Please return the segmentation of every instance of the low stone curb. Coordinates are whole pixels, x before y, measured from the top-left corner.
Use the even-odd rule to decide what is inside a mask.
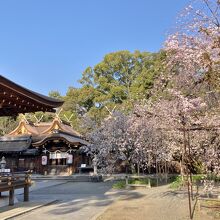
[[[9,220],[16,217],[20,216],[35,210],[43,207],[46,206],[53,204],[58,202],[60,200],[55,200],[39,205],[36,206],[28,209],[26,210],[21,211],[15,214],[10,215],[2,218],[1,220]]]

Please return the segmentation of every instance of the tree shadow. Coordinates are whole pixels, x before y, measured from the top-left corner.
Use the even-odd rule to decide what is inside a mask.
[[[180,198],[187,197],[187,195],[188,195],[186,190],[175,190],[169,189],[168,191],[164,192],[162,192],[161,197],[178,197]]]
[[[81,199],[64,202],[62,202],[59,204],[57,209],[52,211],[49,211],[50,214],[61,215],[65,214],[70,213],[76,212],[82,209],[86,209],[89,207],[97,208],[98,207],[103,207],[111,205],[116,199],[125,200],[129,200],[138,199],[144,196],[137,192],[132,192],[126,191],[128,192],[120,192],[122,191],[115,193],[112,195],[95,196],[90,196],[82,197]],[[122,195],[125,198],[121,198]]]
[[[118,190],[112,189],[113,182],[91,183],[84,183],[68,182],[64,184],[56,186],[53,186],[41,189],[31,192],[32,199],[51,198],[55,198],[60,201],[56,205],[56,209],[48,210],[47,213],[51,215],[62,215],[76,212],[80,210],[84,209],[88,211],[90,208],[94,209],[104,207],[110,205],[115,201],[119,199],[128,200],[138,199],[144,196],[144,195],[140,193],[135,191],[123,190]]]

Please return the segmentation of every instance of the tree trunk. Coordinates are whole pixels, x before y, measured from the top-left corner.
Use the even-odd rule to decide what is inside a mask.
[[[190,168],[189,170],[190,184],[190,188],[192,201],[194,198],[193,191],[193,187],[192,174]],[[187,138],[188,136],[188,152],[189,156],[188,154],[190,161],[189,159],[190,164],[189,164],[191,167],[191,154],[190,139],[190,134],[188,129],[187,135],[188,134]]]
[[[187,143],[186,134],[186,129],[184,124],[183,134],[184,148],[183,157],[184,155],[183,160],[183,161],[186,166],[187,183],[187,185],[188,198],[189,210],[189,215],[191,220],[192,218],[192,211],[191,198],[190,185],[191,185],[190,183],[189,170],[187,165],[189,164],[186,164],[186,152],[188,141]]]
[[[184,173],[183,164],[183,160],[180,160],[180,171],[182,182],[184,181]]]
[[[138,161],[137,168],[137,174],[139,177],[140,173],[140,163]]]

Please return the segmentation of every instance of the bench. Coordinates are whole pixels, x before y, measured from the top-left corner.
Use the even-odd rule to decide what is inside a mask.
[[[220,198],[219,197],[215,198],[208,198],[198,197],[197,199],[198,209],[199,213],[201,210],[201,201],[207,201],[220,202]]]
[[[31,175],[27,174],[23,177],[15,176],[4,177],[0,177],[0,195],[1,197],[1,193],[4,192],[9,191],[9,205],[12,206],[14,205],[14,193],[15,189],[25,188],[24,189],[24,202],[29,201],[29,188],[31,185],[31,181],[30,176]]]

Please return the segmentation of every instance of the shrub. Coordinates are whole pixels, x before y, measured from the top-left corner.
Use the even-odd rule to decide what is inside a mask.
[[[118,182],[114,183],[112,187],[115,189],[124,189],[126,187],[126,183],[125,180],[119,180],[121,181],[116,181]]]
[[[181,176],[173,176],[171,179],[171,181],[170,188],[174,189],[178,189],[182,186],[183,186],[184,183]]]

